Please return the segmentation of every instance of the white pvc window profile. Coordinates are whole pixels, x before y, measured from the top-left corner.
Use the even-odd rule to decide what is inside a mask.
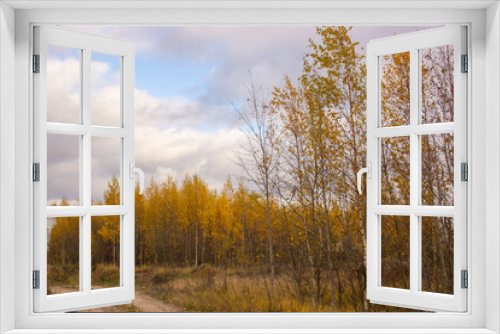
[[[369,41],[367,48],[367,163],[370,167],[371,178],[367,178],[367,297],[372,303],[434,311],[444,311],[467,312],[467,290],[461,287],[461,271],[467,269],[467,182],[461,181],[460,165],[467,162],[466,116],[467,112],[467,74],[461,71],[461,55],[467,54],[466,39],[466,28],[456,25]],[[421,50],[444,45],[454,45],[454,121],[449,123],[421,124]],[[453,217],[454,226],[453,295],[422,291],[422,250],[421,219],[426,216]],[[423,206],[421,199],[421,136],[424,135],[454,133],[454,206]],[[409,51],[410,57],[410,125],[390,127],[381,127],[381,96],[380,81],[382,77],[382,56]],[[410,225],[410,258],[409,289],[400,289],[382,286],[381,282],[382,256],[381,215],[409,216]],[[408,136],[410,144],[410,205],[381,205],[381,139],[395,136]]]
[[[34,54],[39,55],[39,73],[34,73],[34,162],[40,163],[40,182],[34,182],[34,270],[39,270],[39,289],[33,289],[34,299],[34,312],[62,312],[128,303],[135,297],[134,266],[134,179],[129,170],[134,163],[134,45],[129,41],[59,28],[36,26],[34,30]],[[72,48],[80,50],[80,124],[47,123],[47,48],[49,44]],[[80,217],[79,250],[79,291],[55,295],[48,295],[47,282],[47,221],[48,217]],[[47,206],[47,134],[79,135],[80,141],[79,181],[80,187],[80,206]],[[91,55],[92,51],[120,56],[121,87],[120,98],[120,126],[115,128],[91,125],[90,95]],[[91,287],[91,217],[106,215],[120,215],[120,283],[118,287],[95,290]],[[93,206],[91,202],[91,140],[93,136],[119,138],[121,147],[120,160],[120,205]]]

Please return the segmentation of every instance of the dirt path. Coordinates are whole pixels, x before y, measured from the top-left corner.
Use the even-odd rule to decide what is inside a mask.
[[[138,312],[183,312],[184,310],[172,304],[165,303],[150,296],[144,294],[140,292],[136,291],[135,298],[132,302],[132,306],[138,310]]]
[[[136,290],[135,294],[135,298],[132,303],[128,304],[106,307],[96,308],[87,310],[77,311],[80,312],[148,312],[183,312],[184,310],[174,305],[165,303],[143,293]],[[61,293],[74,292],[71,289],[62,287],[53,287],[52,289],[53,293],[59,294]],[[95,289],[100,287],[92,287]]]

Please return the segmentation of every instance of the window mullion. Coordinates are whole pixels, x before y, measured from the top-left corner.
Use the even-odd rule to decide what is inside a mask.
[[[418,290],[418,285],[419,279],[418,275],[420,271],[420,258],[419,217],[415,214],[414,210],[418,205],[419,181],[420,167],[419,162],[418,147],[419,137],[413,130],[418,126],[419,106],[419,84],[420,80],[419,61],[419,50],[413,47],[410,51],[410,126],[412,130],[410,134],[410,205],[411,209],[410,220],[410,292],[415,294]]]
[[[441,123],[421,124],[417,125],[411,130],[415,133],[419,135],[424,135],[443,134],[454,133],[455,125],[453,122],[448,123]],[[420,115],[418,119],[421,119],[421,96],[419,91],[419,110],[418,114]]]
[[[90,293],[91,289],[91,216],[89,211],[82,219],[82,228],[80,250],[82,254],[80,262],[81,284],[84,292]],[[91,133],[87,132],[82,138],[81,174],[80,179],[82,192],[83,206],[90,209],[91,203]],[[91,126],[90,97],[91,51],[88,47],[83,50],[82,73],[82,124],[87,128]]]
[[[90,212],[92,216],[102,216],[123,215],[128,213],[133,209],[129,206],[123,205],[95,205],[90,207]]]
[[[91,147],[91,133],[88,132],[82,136],[83,143],[82,147],[81,168],[81,175],[80,179],[82,192],[83,206],[90,207],[91,203]],[[87,129],[91,126],[90,99],[90,83],[91,49],[83,49],[82,74],[82,125]]]

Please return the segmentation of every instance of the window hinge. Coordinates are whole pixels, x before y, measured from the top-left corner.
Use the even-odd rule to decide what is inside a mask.
[[[33,57],[33,73],[39,73],[40,71],[40,55],[36,54],[34,54]]]
[[[461,73],[468,73],[468,55],[463,54],[462,56],[461,54]]]
[[[461,181],[468,181],[468,164],[466,163],[461,163]]]
[[[32,285],[33,289],[40,289],[40,271],[38,270],[34,270],[33,273],[33,283]]]
[[[39,163],[35,163],[34,162],[33,167],[32,174],[33,172],[32,179],[35,182],[39,182],[40,180],[40,165]]]
[[[463,289],[467,289],[468,287],[468,271],[466,270],[461,270],[461,288]]]

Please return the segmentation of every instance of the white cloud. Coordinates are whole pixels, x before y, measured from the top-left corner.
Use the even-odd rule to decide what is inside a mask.
[[[299,75],[302,68],[302,58],[307,50],[309,38],[316,39],[315,26],[187,26],[161,27],[101,26],[103,27],[73,27],[74,29],[131,40],[136,48],[136,56],[158,62],[170,61],[189,66],[211,65],[216,69],[209,74],[204,83],[208,88],[202,99],[206,104],[215,105],[225,105],[232,101],[237,101],[246,98],[245,84],[248,80],[248,70],[252,71],[257,81],[264,84],[266,89],[281,84],[285,73],[294,76]]]
[[[285,73],[297,78],[302,68],[302,58],[307,49],[309,38],[316,38],[313,26],[267,27],[247,26],[215,27],[184,27],[81,27],[76,29],[132,40],[136,47],[137,56],[150,60],[156,67],[166,60],[175,64],[199,66],[208,64],[212,69],[203,82],[197,84],[204,87],[202,95],[192,99],[183,96],[163,97],[153,96],[146,90],[135,90],[136,154],[136,165],[146,171],[148,183],[152,175],[161,180],[171,175],[179,182],[187,174],[199,173],[213,188],[220,188],[228,174],[241,174],[239,168],[231,161],[239,147],[237,143],[243,139],[243,135],[239,130],[238,116],[231,107],[230,102],[240,103],[245,100],[247,92],[248,70],[252,71],[257,84],[263,84],[264,93],[273,87],[281,85]],[[79,112],[79,63],[77,58],[71,58],[71,54],[58,49],[59,54],[50,57],[47,64],[50,75],[48,82],[48,113],[52,121],[75,122]],[[112,70],[113,66],[105,61],[92,61],[92,117],[94,125],[119,126],[119,72]],[[69,141],[55,140],[49,156],[52,164],[48,172],[52,184],[48,195],[50,199],[57,199],[64,195],[73,201],[78,198],[78,187],[73,184],[78,178],[78,159],[72,154],[75,145]],[[108,144],[102,143],[94,149],[92,198],[101,199],[108,179],[117,172],[118,152]],[[414,27],[355,27],[350,34],[364,46],[368,40],[421,29]]]
[[[168,176],[173,176],[175,180],[180,181],[188,174],[198,173],[206,180],[211,188],[220,188],[227,178],[228,174],[239,174],[239,167],[233,162],[235,153],[240,149],[238,144],[243,138],[243,134],[237,129],[228,129],[216,132],[207,132],[190,129],[159,129],[152,126],[136,127],[136,165],[145,171],[148,182],[152,175],[163,180]]]
[[[49,122],[72,123],[78,122],[80,113],[80,71],[79,60],[71,57],[64,60],[53,58],[49,58],[47,62],[47,116]]]
[[[136,132],[135,137],[136,165],[146,171],[148,184],[152,175],[161,180],[166,178],[170,175],[180,182],[186,174],[199,173],[212,188],[220,188],[229,174],[238,173],[238,167],[228,158],[239,148],[237,143],[243,134],[235,127],[214,130],[218,122],[224,123],[227,119],[209,119],[218,112],[215,107],[205,106],[198,101],[189,100],[184,97],[160,98],[154,97],[143,90],[136,90],[135,97]],[[79,197],[78,183],[79,175],[78,138],[69,139],[62,135],[51,135],[48,156],[48,174],[50,184],[48,197],[51,202],[60,200],[63,195],[74,203]],[[92,66],[96,78],[92,82],[92,124],[117,126],[117,109],[116,98],[120,92],[115,75],[110,72],[110,66],[104,63],[97,63]],[[93,138],[92,151],[92,199],[101,201],[109,179],[114,175],[119,175],[119,140],[115,138]],[[65,76],[67,80],[53,80],[48,96],[53,100],[51,111],[58,119],[64,119],[69,106],[78,105],[79,97],[78,76]],[[68,68],[73,68],[79,62],[73,58],[63,60],[51,59],[47,62],[54,74],[62,75]]]

